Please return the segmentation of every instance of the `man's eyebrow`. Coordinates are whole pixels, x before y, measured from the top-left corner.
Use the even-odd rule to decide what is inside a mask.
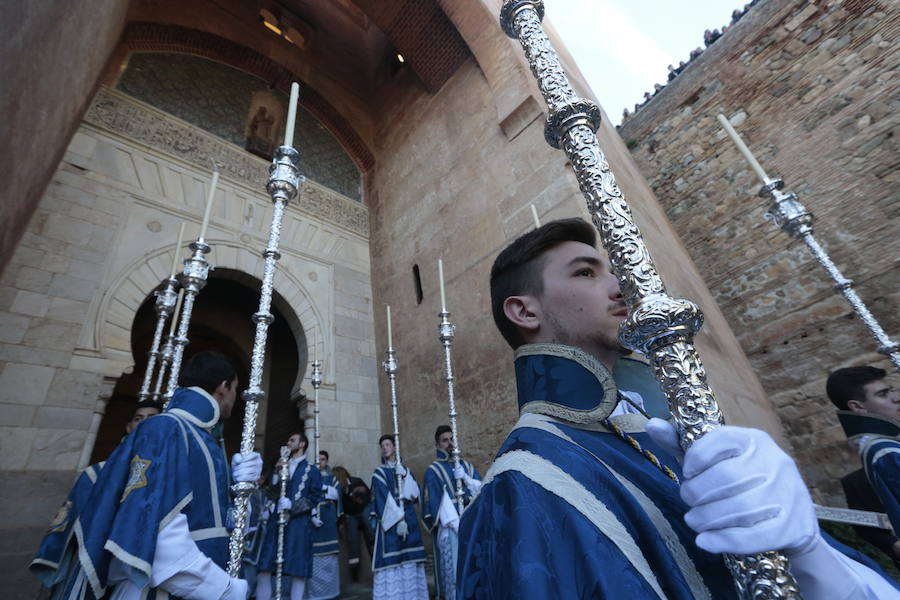
[[[584,262],[593,266],[601,266],[602,264],[601,260],[595,257],[587,256],[580,256],[572,259],[566,266],[572,266],[578,263]]]

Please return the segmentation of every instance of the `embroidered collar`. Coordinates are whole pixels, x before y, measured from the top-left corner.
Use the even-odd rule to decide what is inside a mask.
[[[881,437],[895,439],[900,439],[900,421],[886,417],[865,413],[859,413],[841,410],[836,413],[847,437],[851,442],[864,436],[869,437]]]
[[[193,424],[209,431],[220,421],[220,410],[218,402],[207,392],[199,387],[190,387],[188,388],[179,388],[173,396],[167,411],[183,418]]]
[[[436,457],[438,461],[447,462],[451,461],[451,455],[443,449],[436,447]]]
[[[519,407],[520,413],[537,413],[581,424],[596,423],[608,417],[617,405],[617,390],[611,374],[598,360],[578,348],[554,343],[520,345],[514,354]]]

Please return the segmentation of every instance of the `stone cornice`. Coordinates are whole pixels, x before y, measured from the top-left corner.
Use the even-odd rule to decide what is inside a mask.
[[[210,169],[214,157],[224,177],[235,180],[264,194],[270,164],[240,148],[171,115],[108,87],[101,87],[84,116],[85,123],[124,137],[202,169]],[[293,205],[312,216],[367,238],[369,237],[369,214],[364,205],[310,180],[306,180],[301,187],[298,200]]]

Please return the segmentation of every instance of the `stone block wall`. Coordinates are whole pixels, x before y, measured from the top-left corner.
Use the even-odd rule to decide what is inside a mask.
[[[873,364],[888,368],[888,360],[874,352],[875,342],[844,300],[833,293],[830,280],[805,247],[765,218],[766,202],[755,195],[761,184],[716,123],[716,113],[725,113],[771,176],[781,176],[816,218],[815,233],[895,340],[900,332],[900,218],[898,143],[900,88],[898,83],[900,11],[888,1],[761,1],[621,127],[620,132],[726,316],[780,415],[809,484],[821,502],[844,503],[837,478],[858,467],[858,459],[848,448],[823,389],[828,372],[842,366]]]

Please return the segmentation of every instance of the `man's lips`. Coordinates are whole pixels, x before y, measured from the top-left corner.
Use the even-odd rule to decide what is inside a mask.
[[[618,317],[622,317],[624,318],[628,316],[628,311],[627,307],[624,307],[617,309],[612,312],[612,315]]]

